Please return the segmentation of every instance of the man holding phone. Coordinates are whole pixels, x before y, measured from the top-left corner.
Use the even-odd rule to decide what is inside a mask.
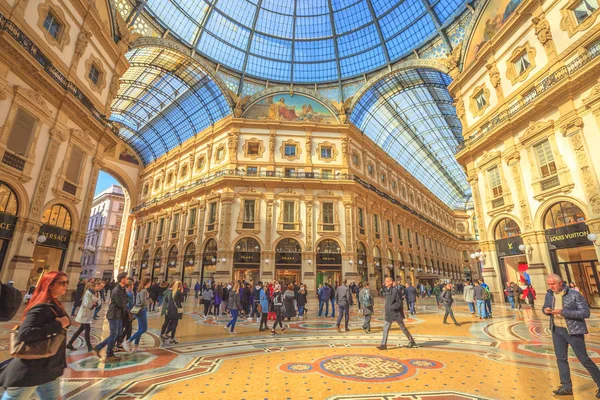
[[[587,369],[598,388],[595,394],[595,398],[600,398],[600,370],[587,354],[584,336],[588,331],[585,319],[590,317],[589,305],[583,296],[577,291],[565,286],[561,277],[555,274],[549,274],[546,279],[549,289],[545,297],[545,301],[542,309],[543,313],[550,316],[550,325],[561,384],[553,393],[558,396],[569,395],[573,394],[568,357],[568,346],[570,345],[581,364]]]

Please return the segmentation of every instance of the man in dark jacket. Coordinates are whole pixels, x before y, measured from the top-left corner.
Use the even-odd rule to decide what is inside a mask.
[[[561,277],[555,274],[549,274],[546,279],[549,289],[546,294],[544,304],[542,309],[544,314],[550,316],[550,325],[555,353],[557,360],[561,385],[553,393],[559,396],[573,394],[568,357],[568,346],[570,345],[581,364],[587,369],[598,388],[595,394],[595,398],[600,398],[600,371],[596,364],[592,361],[587,353],[584,336],[588,331],[585,319],[590,317],[590,311],[587,301],[578,291],[565,287]]]
[[[521,302],[521,298],[523,291],[519,285],[514,283],[511,283],[513,301],[515,305],[515,308],[520,309],[522,309]]]
[[[324,284],[320,291],[319,296],[320,303],[318,317],[321,317],[324,304],[326,308],[325,315],[326,318],[329,311],[329,300],[331,297],[331,290],[327,284]]]
[[[346,285],[348,280],[344,279],[342,285],[337,288],[335,294],[335,301],[337,302],[339,309],[338,317],[336,326],[338,332],[342,332],[340,326],[342,318],[344,318],[345,326],[345,331],[348,332],[349,330],[349,308],[353,305],[352,296],[350,290]]]
[[[382,342],[378,349],[383,350],[387,350],[387,340],[389,331],[393,322],[397,322],[401,330],[406,336],[409,341],[408,348],[418,347],[412,336],[404,324],[403,320],[404,316],[402,298],[397,288],[393,287],[393,279],[389,276],[384,279],[385,290],[384,288],[385,304],[385,320],[383,330],[383,335]]]
[[[77,308],[81,306],[83,296],[85,287],[85,280],[81,279],[77,285],[74,297],[74,302],[71,314],[72,317],[75,316],[75,312]]]
[[[410,314],[415,315],[416,313],[415,306],[418,294],[417,289],[409,282],[407,282],[407,285],[404,291],[408,307],[409,307]]]
[[[100,351],[107,346],[106,355],[106,362],[112,362],[117,361],[120,359],[114,355],[114,346],[119,336],[123,330],[123,318],[126,311],[127,301],[127,295],[124,287],[127,282],[127,273],[123,272],[118,275],[117,278],[118,283],[112,291],[111,294],[111,302],[107,314],[110,330],[110,334],[111,335],[93,349],[96,354],[100,359]]]

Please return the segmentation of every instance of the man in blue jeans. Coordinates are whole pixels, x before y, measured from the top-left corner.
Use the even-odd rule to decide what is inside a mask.
[[[337,288],[334,296],[337,303],[338,303],[339,309],[338,317],[336,325],[338,332],[342,332],[341,327],[340,327],[342,319],[344,319],[345,327],[345,332],[349,331],[349,309],[352,304],[352,297],[350,289],[346,285],[348,280],[344,279],[342,285]]]
[[[334,288],[330,286],[330,290],[331,296],[330,300],[332,309],[332,313],[331,317],[334,318],[335,318],[335,291],[337,288],[338,287]]]
[[[118,275],[117,278],[118,283],[111,292],[111,302],[107,314],[107,318],[109,323],[110,333],[109,337],[95,347],[94,351],[100,359],[100,351],[107,346],[105,362],[113,362],[121,360],[114,355],[114,347],[118,337],[122,334],[123,328],[123,319],[126,311],[127,299],[127,295],[124,287],[127,282],[127,273],[123,272]]]
[[[484,319],[488,318],[485,302],[485,298],[487,294],[484,288],[480,284],[480,283],[477,279],[474,283],[475,285],[473,289],[474,297],[476,301],[478,313],[480,319]]]
[[[320,289],[318,294],[319,296],[319,308],[318,317],[321,317],[324,304],[326,307],[325,316],[326,318],[329,311],[329,300],[331,296],[331,290],[327,284],[324,284],[321,289]]]

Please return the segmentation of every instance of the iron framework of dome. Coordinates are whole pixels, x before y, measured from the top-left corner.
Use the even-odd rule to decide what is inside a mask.
[[[402,58],[435,36],[440,34],[448,44],[444,30],[466,6],[466,0],[148,0],[146,10],[183,43],[218,63],[249,76],[280,82],[309,83],[339,81],[375,70]]]

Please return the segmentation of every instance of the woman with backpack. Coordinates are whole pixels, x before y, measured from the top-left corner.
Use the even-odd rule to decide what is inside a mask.
[[[362,306],[361,309],[363,313],[364,317],[364,322],[362,326],[365,333],[369,334],[371,333],[370,328],[371,317],[374,312],[373,308],[374,302],[372,296],[370,292],[369,284],[367,281],[357,296]]]

